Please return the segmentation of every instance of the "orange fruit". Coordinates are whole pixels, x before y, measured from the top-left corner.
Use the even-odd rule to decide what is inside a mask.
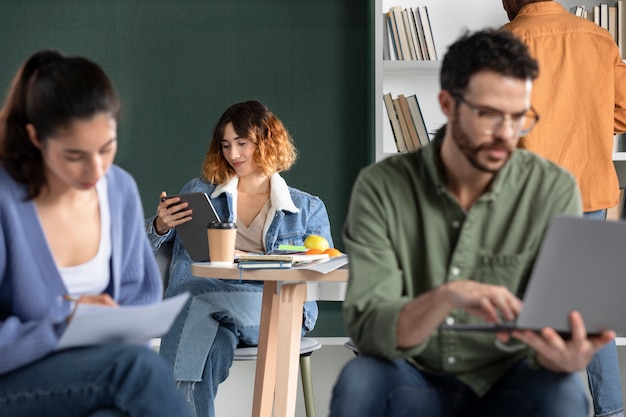
[[[312,249],[310,249],[305,252],[306,255],[321,254],[325,252],[320,249],[314,248]]]
[[[329,255],[329,257],[332,257],[341,256],[342,254],[338,249],[334,248],[329,248],[322,252]]]

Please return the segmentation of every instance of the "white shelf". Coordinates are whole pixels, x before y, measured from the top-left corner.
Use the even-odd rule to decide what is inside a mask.
[[[419,73],[437,76],[440,70],[441,62],[439,61],[407,61],[387,60],[383,60],[383,71],[385,75],[399,73],[401,74],[408,73],[412,74]]]

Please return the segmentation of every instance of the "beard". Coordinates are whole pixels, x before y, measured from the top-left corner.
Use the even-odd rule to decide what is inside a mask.
[[[469,135],[461,128],[458,117],[456,117],[452,123],[452,138],[457,147],[472,166],[480,171],[488,173],[497,173],[506,163],[510,158],[514,149],[508,141],[495,135],[491,142],[475,145]],[[502,159],[495,159],[490,156],[488,150],[502,150],[506,152],[506,157]]]

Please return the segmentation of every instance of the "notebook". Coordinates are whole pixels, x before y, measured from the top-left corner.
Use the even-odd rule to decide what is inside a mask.
[[[288,269],[300,265],[305,265],[328,260],[330,255],[326,254],[313,254],[309,255],[303,254],[249,254],[236,257],[236,261],[239,269]]]
[[[524,295],[522,311],[514,322],[496,324],[492,323],[442,325],[441,329],[489,331],[507,331],[515,329],[539,330],[549,326],[566,337],[570,332],[568,315],[571,310],[578,310],[583,318],[588,334],[596,334],[606,329],[614,330],[618,335],[626,335],[626,222],[616,221],[606,221],[559,215],[553,219],[544,238],[530,277],[529,283]]]
[[[202,192],[197,192],[167,197],[180,197],[182,201],[189,203],[188,209],[193,210],[192,219],[189,221],[176,227],[176,231],[192,261],[197,262],[209,261],[209,248],[207,234],[207,227],[209,223],[215,221],[220,222],[219,217],[206,193]]]

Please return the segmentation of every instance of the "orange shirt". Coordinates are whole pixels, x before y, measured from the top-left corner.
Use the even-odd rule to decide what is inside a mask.
[[[626,67],[621,58],[616,44],[609,32],[592,22],[574,15],[553,0],[524,5],[514,20],[504,26],[528,45],[530,52],[539,62],[539,75],[533,86],[532,103],[540,116],[540,121],[528,135],[520,140],[520,146],[537,153],[568,169],[577,179],[583,201],[583,211],[593,211],[613,207],[618,203],[619,185],[612,159],[613,134],[626,132]]]

